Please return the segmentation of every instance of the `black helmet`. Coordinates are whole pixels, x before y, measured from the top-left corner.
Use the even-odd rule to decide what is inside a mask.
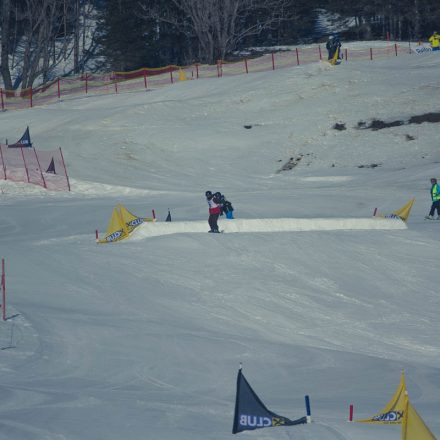
[[[206,191],[205,194],[206,197],[211,197],[212,196],[212,192],[210,191]]]
[[[216,192],[214,195],[215,197],[220,198],[221,197],[221,193],[220,192]]]

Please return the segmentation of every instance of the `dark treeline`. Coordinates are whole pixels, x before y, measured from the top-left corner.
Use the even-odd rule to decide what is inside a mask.
[[[336,29],[343,40],[385,39],[418,41],[424,40],[439,27],[440,9],[438,3],[430,0],[286,0],[1,0],[0,16],[1,34],[1,61],[0,70],[5,88],[28,87],[37,79],[48,82],[55,67],[67,59],[72,60],[71,72],[78,73],[91,68],[90,59],[95,69],[126,71],[142,67],[155,67],[171,64],[187,65],[196,62],[213,63],[219,59],[232,59],[236,51],[251,47],[296,44],[324,41],[329,33]]]

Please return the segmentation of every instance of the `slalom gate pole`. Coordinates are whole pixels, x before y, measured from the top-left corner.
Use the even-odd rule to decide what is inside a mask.
[[[20,147],[22,155],[23,163],[24,161],[24,166],[26,171],[28,183],[30,183],[29,171],[28,170],[25,159],[23,149],[23,147]]]
[[[41,167],[37,154],[36,150],[37,149],[33,148],[35,155],[37,161],[38,167],[40,170],[41,177],[43,182],[44,188],[47,189],[46,181],[45,180]]]
[[[2,112],[3,110],[4,112],[4,105],[3,90],[4,89],[0,88],[1,105]]]
[[[353,404],[350,404],[349,409],[349,422],[352,422],[353,420]]]
[[[60,99],[60,78],[58,77],[57,81],[57,85],[58,99]]]
[[[1,278],[2,298],[2,306],[1,304],[2,310],[2,316],[4,322],[6,319],[6,297],[5,278],[5,261],[3,257],[2,260],[2,273]]]
[[[69,193],[71,190],[69,178],[67,172],[63,155],[61,148],[60,146],[59,149],[63,165],[67,182],[68,188]]]
[[[377,209],[378,211],[377,206],[374,210],[373,216],[376,216],[377,211]]]
[[[272,60],[272,70],[275,70],[274,54],[273,52],[272,52],[271,56]]]
[[[308,395],[305,396],[306,413],[307,423],[311,423],[311,414],[310,403],[310,399]]]
[[[96,242],[100,241],[99,240],[99,236],[97,228],[95,231]]]
[[[153,208],[152,213],[153,219],[156,220],[155,210]]]

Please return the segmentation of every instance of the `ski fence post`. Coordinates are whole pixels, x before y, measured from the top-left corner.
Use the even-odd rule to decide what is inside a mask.
[[[3,157],[2,147],[0,143],[0,156],[2,163],[3,170],[4,174],[4,180],[7,180],[6,169],[6,167]],[[7,144],[7,139],[6,142]]]
[[[370,60],[373,60],[373,50],[374,49],[370,48]]]
[[[196,78],[199,79],[199,65],[200,64],[196,63]]]
[[[28,170],[25,159],[23,149],[23,147],[20,147],[22,155],[22,157],[24,164],[25,169],[27,176],[27,180],[29,184],[30,182],[29,172]]]
[[[57,81],[57,85],[58,99],[60,99],[60,79],[58,76]]]
[[[322,62],[322,54],[321,47],[319,44],[318,48],[319,52],[319,58]]]
[[[274,54],[272,51],[271,55],[272,61],[272,70],[275,70]]]
[[[4,112],[4,105],[3,90],[4,89],[0,88],[1,105],[2,112],[3,110]]]
[[[398,56],[397,45],[397,43],[394,44],[395,50],[395,55]]]
[[[299,59],[299,55],[298,48],[295,49],[296,51],[297,65],[301,64],[300,63]]]
[[[307,423],[311,423],[311,417],[310,400],[309,395],[306,395],[305,397],[306,413]]]
[[[2,259],[2,273],[1,278],[2,298],[2,302],[1,306],[2,308],[2,315],[3,321],[6,321],[6,297],[5,278],[5,261],[3,257]]]
[[[146,90],[147,88],[147,73],[145,68],[143,71],[144,82],[144,86]]]
[[[153,219],[156,220],[155,210],[153,208],[152,213]]]
[[[345,48],[345,61],[348,61],[348,50],[349,49]]]
[[[43,183],[45,189],[47,189],[46,181],[45,180],[41,167],[36,150],[37,149],[33,148],[37,162],[39,170],[40,168],[40,173]]]
[[[174,82],[172,68],[172,66],[170,66],[170,71],[169,69],[170,75],[170,79],[172,85]]]
[[[349,422],[352,422],[353,420],[353,404],[350,404],[349,407]]]
[[[245,66],[245,70],[247,74],[249,73],[248,69],[248,65],[247,58],[244,59]]]
[[[63,165],[65,173],[67,183],[68,187],[68,191],[70,192],[71,190],[69,178],[68,176],[66,167],[63,155],[61,148],[60,146],[59,149]]]

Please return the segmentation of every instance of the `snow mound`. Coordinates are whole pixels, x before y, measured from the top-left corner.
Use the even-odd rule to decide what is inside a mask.
[[[229,233],[246,232],[288,232],[311,231],[357,230],[374,230],[407,229],[406,223],[399,219],[371,218],[312,218],[308,219],[292,218],[280,218],[276,219],[246,219],[224,220],[219,222],[219,229]],[[147,223],[141,225],[133,235],[133,239],[140,239],[157,236],[181,233],[204,233],[208,232],[208,223],[205,221],[185,221],[183,222],[169,222]]]

